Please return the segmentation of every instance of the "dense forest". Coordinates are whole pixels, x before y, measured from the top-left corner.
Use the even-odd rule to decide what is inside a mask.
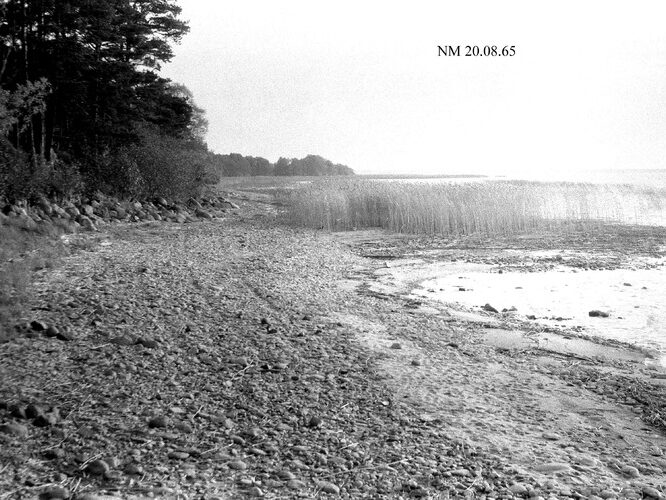
[[[309,155],[302,159],[291,159],[281,158],[274,164],[261,157],[244,156],[232,153],[228,155],[212,154],[211,161],[213,171],[222,176],[311,176],[338,175],[350,175],[354,174],[353,170],[344,165],[336,164],[317,155]]]
[[[188,32],[188,25],[179,18],[181,8],[172,0],[0,0],[0,196],[26,198],[40,194],[66,196],[86,190],[99,190],[124,196],[187,195],[222,175],[336,175],[353,173],[350,169],[313,155],[300,160],[281,158],[275,165],[262,158],[212,154],[205,143],[207,124],[204,111],[196,106],[191,92],[186,87],[159,76],[160,66],[173,57],[172,46]]]

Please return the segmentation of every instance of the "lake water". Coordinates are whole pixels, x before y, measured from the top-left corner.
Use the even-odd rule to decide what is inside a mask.
[[[474,176],[470,177],[425,177],[376,179],[385,181],[396,182],[423,183],[452,183],[483,182],[503,180],[520,180],[544,182],[566,182],[619,185],[627,184],[637,186],[659,189],[666,189],[666,169],[650,170],[624,169],[626,170],[561,170],[509,173],[502,175],[491,175],[483,177]]]
[[[595,271],[585,271],[563,265],[551,271],[529,273],[521,272],[504,272],[500,275],[490,265],[453,263],[449,266],[434,266],[431,278],[423,281],[415,293],[447,303],[456,303],[469,307],[479,307],[489,303],[499,310],[515,307],[521,316],[534,315],[536,323],[566,327],[582,327],[586,334],[632,343],[639,347],[659,354],[662,364],[666,366],[666,310],[666,255],[655,261],[651,269],[626,269]],[[628,185],[637,186],[637,192],[620,201],[625,207],[618,222],[666,226],[666,203],[641,202],[642,191],[657,190],[656,200],[666,200],[666,183],[666,170],[617,170],[613,171],[541,172],[530,175],[478,178],[453,178],[413,179],[407,182],[486,182],[496,180],[527,180],[547,182],[582,182],[595,184]],[[599,310],[610,313],[608,318],[589,317],[590,310]],[[627,191],[618,188],[618,197]],[[566,255],[567,249],[562,249],[561,254]]]
[[[524,319],[528,316],[534,316],[536,324],[571,328],[582,327],[587,334],[631,343],[647,351],[666,356],[666,322],[662,321],[666,313],[665,294],[662,286],[666,281],[666,259],[660,259],[658,267],[649,269],[581,270],[563,265],[546,272],[505,272],[499,274],[495,266],[483,264],[455,264],[437,269],[437,275],[421,283],[414,293],[451,304],[458,304],[471,308],[479,308],[485,304],[490,304],[498,310],[517,308],[515,314]],[[596,310],[608,313],[608,317],[591,317],[588,312]]]

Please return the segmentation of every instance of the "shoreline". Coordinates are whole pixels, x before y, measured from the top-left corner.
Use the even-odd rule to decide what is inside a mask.
[[[134,498],[147,495],[192,498],[303,498],[337,496],[344,498],[662,498],[666,487],[666,434],[640,419],[649,403],[646,382],[634,380],[627,367],[554,355],[545,351],[500,349],[484,344],[484,327],[429,308],[408,294],[373,289],[390,258],[433,245],[408,237],[364,232],[330,234],[281,226],[271,205],[236,199],[241,209],[220,219],[183,225],[158,223],[105,226],[100,232],[76,235],[91,242],[86,250],[70,256],[57,269],[41,273],[31,287],[30,316],[72,334],[67,342],[35,332],[0,345],[3,383],[0,408],[3,476],[0,485],[7,498],[24,498],[59,486],[61,498]],[[43,427],[15,415],[32,403],[56,419]],[[641,252],[652,247],[643,239]]]

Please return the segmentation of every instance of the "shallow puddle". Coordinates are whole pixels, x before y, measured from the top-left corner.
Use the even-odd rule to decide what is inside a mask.
[[[632,270],[628,269],[585,271],[563,266],[544,272],[506,272],[499,274],[496,266],[481,264],[456,264],[448,266],[437,266],[434,277],[423,282],[415,293],[447,303],[456,303],[471,307],[481,307],[488,303],[498,310],[516,308],[516,313],[523,317],[535,316],[538,323],[568,327],[582,327],[587,334],[628,342],[645,349],[666,355],[666,297],[663,286],[666,281],[666,268]],[[594,310],[607,313],[609,317],[590,317],[589,312]]]

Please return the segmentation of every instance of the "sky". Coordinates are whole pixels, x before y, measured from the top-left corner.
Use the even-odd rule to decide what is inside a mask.
[[[217,0],[179,0],[183,19],[189,20],[190,32],[174,49],[175,59],[162,67],[162,75],[190,87],[197,105],[205,109],[209,124],[207,142],[212,151],[265,157],[271,161],[315,154],[352,167],[357,173],[448,174],[544,173],[582,169],[666,169],[666,55],[665,2],[660,1],[516,1],[350,1],[320,2],[299,0],[224,2]],[[465,57],[466,46],[516,46],[513,57]],[[438,56],[438,46],[460,46],[461,56]]]

